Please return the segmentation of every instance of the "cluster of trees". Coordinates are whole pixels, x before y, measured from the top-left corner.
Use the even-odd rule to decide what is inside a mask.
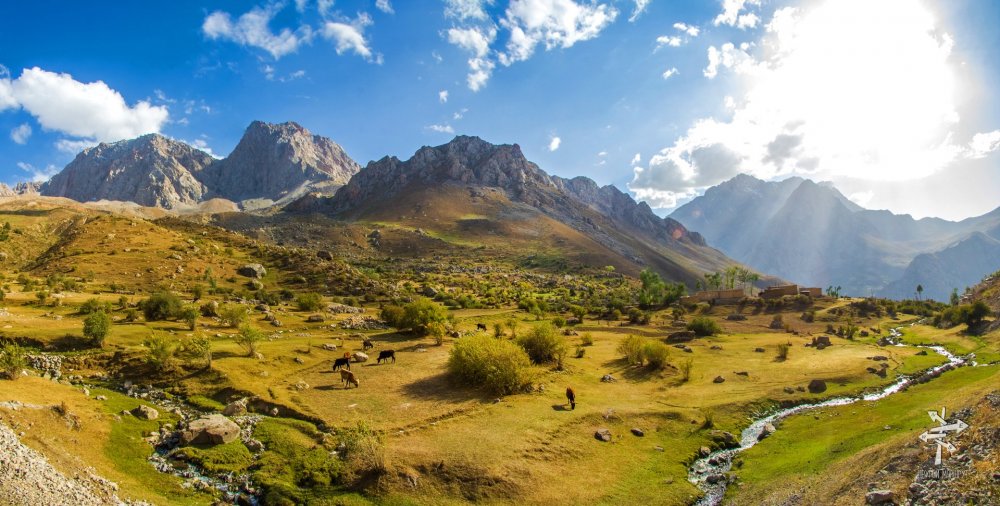
[[[660,369],[666,366],[669,355],[669,348],[661,341],[635,335],[631,335],[624,338],[618,346],[617,351],[623,355],[629,364],[640,366],[644,364],[653,369]]]
[[[647,268],[640,273],[641,288],[638,295],[638,300],[640,307],[647,308],[669,305],[679,300],[686,292],[686,288],[684,284],[680,283],[665,283],[659,274]]]
[[[984,301],[977,301],[973,303],[953,306],[945,309],[935,316],[934,321],[935,325],[946,328],[955,326],[961,324],[965,324],[971,329],[979,325],[985,318],[992,313],[989,307]]]
[[[391,326],[401,330],[409,330],[420,335],[427,335],[437,328],[436,324],[444,324],[449,318],[447,311],[443,306],[427,298],[422,297],[402,306],[396,305],[385,305],[380,312],[380,318]]]
[[[759,274],[743,266],[737,265],[732,265],[720,272],[710,273],[703,274],[704,280],[696,282],[696,288],[700,290],[711,290],[734,289],[737,285],[741,286],[746,293],[752,294],[752,285],[761,279]]]

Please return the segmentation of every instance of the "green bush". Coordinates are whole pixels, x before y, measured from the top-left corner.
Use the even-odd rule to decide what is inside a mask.
[[[195,330],[197,322],[197,319],[200,314],[199,308],[195,305],[185,305],[180,311],[178,317],[186,323],[187,323],[189,330]]]
[[[174,343],[167,337],[162,335],[152,335],[144,344],[149,350],[149,354],[146,361],[151,364],[159,370],[164,370],[170,367],[174,355],[175,347]]]
[[[782,343],[777,345],[777,360],[782,361],[786,361],[791,347],[791,343]]]
[[[689,358],[682,362],[679,367],[680,377],[681,382],[686,382],[690,380],[692,368],[693,368],[693,359]]]
[[[534,327],[528,332],[517,340],[519,345],[524,348],[532,362],[540,364],[552,361],[556,361],[560,365],[567,352],[567,345],[564,337],[560,334],[548,322]]]
[[[301,311],[317,311],[322,307],[323,301],[322,296],[317,293],[312,292],[301,294],[296,298],[296,304]]]
[[[92,342],[95,346],[102,347],[106,338],[110,333],[112,322],[110,317],[103,311],[99,310],[90,313],[84,320],[83,325],[83,335]]]
[[[617,349],[617,351],[623,355],[629,364],[634,365],[641,365],[643,362],[643,356],[644,338],[636,335],[629,335],[622,340]]]
[[[17,379],[27,364],[25,354],[25,350],[14,342],[7,342],[0,345],[0,374],[8,379],[13,380]]]
[[[450,373],[460,379],[471,384],[483,387],[497,394],[509,394],[520,390],[530,382],[530,360],[523,348],[507,340],[496,339],[482,334],[465,337],[456,341],[450,353],[447,368]]]
[[[397,327],[401,329],[408,328],[417,333],[425,336],[427,332],[427,326],[431,323],[443,323],[447,320],[448,314],[445,307],[426,298],[418,298],[412,302],[403,306],[403,316]]]
[[[384,321],[389,325],[396,328],[401,328],[404,315],[404,311],[402,307],[397,305],[385,305],[380,312],[380,319]]]
[[[103,302],[96,298],[90,298],[81,305],[78,312],[83,315],[87,315],[99,311],[107,313],[111,312],[113,306],[108,302]]]
[[[182,339],[175,353],[181,357],[192,361],[205,360],[208,367],[211,367],[212,359],[212,343],[211,339],[203,335],[197,335],[192,337]]]
[[[721,332],[721,329],[717,322],[708,317],[696,317],[687,325],[687,329],[693,332],[697,335],[703,337],[717,334]]]
[[[256,356],[258,344],[265,339],[265,334],[250,323],[243,323],[239,328],[239,332],[233,337],[236,343],[247,351],[247,356],[252,357]]]
[[[582,334],[581,338],[581,342],[582,346],[591,346],[594,344],[594,340],[592,334],[588,332],[586,332]]]
[[[647,339],[642,348],[642,356],[649,367],[653,369],[661,369],[667,365],[667,361],[669,354],[669,349],[663,342],[652,339]]]
[[[170,292],[157,292],[141,303],[140,306],[147,321],[157,321],[170,319],[175,317],[181,309],[182,305],[181,299],[176,295]]]
[[[246,305],[234,303],[225,303],[220,306],[217,312],[222,323],[232,328],[239,327],[249,321],[249,311]]]

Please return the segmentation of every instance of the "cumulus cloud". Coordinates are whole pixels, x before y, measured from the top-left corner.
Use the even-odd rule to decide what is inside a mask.
[[[57,150],[70,155],[75,155],[86,149],[96,146],[98,142],[91,140],[82,140],[60,139],[54,143]]]
[[[216,159],[221,159],[222,157],[213,152],[213,151],[204,138],[200,138],[189,142],[185,141],[190,145],[208,154],[212,157]]]
[[[18,79],[0,78],[0,110],[11,108],[21,108],[33,116],[43,129],[60,132],[73,137],[91,139],[87,142],[102,141],[112,141],[135,137],[146,133],[159,132],[169,118],[168,108],[164,105],[156,106],[145,100],[138,101],[132,107],[127,104],[121,94],[101,81],[83,83],[75,80],[71,75],[55,73],[35,67],[23,70]],[[21,137],[24,141],[31,133],[31,128],[21,125],[19,134],[11,133],[11,137],[16,141]]]
[[[445,0],[445,17],[454,18],[461,21],[469,19],[480,20],[485,20],[489,17],[484,7],[494,4],[492,0]]]
[[[656,51],[665,46],[678,47],[682,45],[683,41],[680,37],[676,36],[659,36],[656,40],[657,44]]]
[[[512,32],[506,47],[506,53],[499,54],[499,61],[506,66],[530,58],[536,46],[543,43],[546,50],[571,47],[578,42],[593,39],[618,16],[618,12],[614,7],[607,4],[583,4],[570,0],[512,0],[509,5],[500,24]]]
[[[683,32],[691,37],[696,37],[700,34],[700,30],[697,26],[692,26],[682,22],[678,22],[673,25],[675,29]]]
[[[453,113],[453,119],[457,121],[462,119],[467,111],[469,110],[467,108],[463,108]]]
[[[747,6],[760,6],[762,0],[724,0],[723,5],[723,11],[714,19],[713,24],[716,26],[722,25],[735,26],[742,29],[755,27],[759,20],[758,16],[751,12],[743,12]]]
[[[995,130],[991,132],[979,133],[975,134],[972,139],[967,152],[969,157],[974,159],[983,158],[992,152],[1000,149],[1000,130]]]
[[[548,148],[550,152],[553,152],[560,148],[561,142],[561,138],[557,136],[552,136],[549,143]]]
[[[44,168],[37,168],[30,164],[23,162],[17,162],[16,166],[23,171],[27,172],[32,182],[44,182],[60,171],[56,166],[50,164]]]
[[[631,22],[635,22],[647,9],[652,0],[634,0],[635,6],[633,12],[627,21]]]
[[[668,69],[662,73],[662,78],[665,80],[669,79],[675,75],[679,72],[677,68],[671,68],[669,69]]]
[[[32,134],[32,129],[30,125],[26,123],[24,123],[12,129],[10,133],[10,138],[17,144],[24,145]]]
[[[454,134],[455,132],[452,126],[447,124],[440,125],[438,124],[434,124],[427,127],[428,129],[439,133]]]
[[[654,51],[658,50],[665,46],[675,47],[679,47],[688,41],[689,38],[693,38],[698,36],[701,30],[697,27],[688,25],[682,22],[675,23],[672,27],[686,37],[684,38],[678,35],[662,35],[656,38],[657,45]]]
[[[382,64],[382,54],[374,55],[364,36],[364,29],[372,24],[372,18],[365,13],[360,13],[355,20],[349,23],[329,21],[324,24],[321,32],[322,36],[335,44],[335,49],[338,55],[351,51],[367,60]]]
[[[489,47],[496,37],[497,31],[495,27],[482,28],[476,27],[468,28],[452,28],[447,31],[447,38],[448,42],[471,53],[478,58],[484,58],[489,52]]]
[[[300,45],[309,42],[312,36],[312,31],[308,25],[302,25],[296,31],[286,28],[277,33],[272,32],[269,26],[270,22],[280,9],[280,4],[273,4],[267,7],[256,7],[241,16],[234,21],[228,12],[214,11],[205,18],[202,25],[202,32],[209,38],[215,40],[219,39],[232,41],[241,45],[258,48],[267,52],[276,60],[283,56],[296,51]]]
[[[805,8],[786,8],[776,11],[759,40],[738,46],[732,43],[710,48],[705,76],[718,79],[725,73],[738,74],[737,92],[725,97],[725,113],[695,120],[680,137],[654,155],[645,166],[635,166],[630,190],[654,207],[668,207],[740,172],[767,179],[795,174],[822,179],[844,179],[898,181],[926,177],[965,157],[981,156],[1000,147],[1000,131],[976,135],[968,145],[957,144],[959,116],[956,111],[954,63],[950,59],[953,40],[938,27],[933,14],[918,2],[868,2],[864,0],[827,0]],[[743,7],[760,2],[726,1],[718,23],[737,26]]]
[[[630,164],[634,166],[639,164],[640,162],[641,164],[641,155],[640,153],[636,153],[631,160]]]
[[[389,0],[376,0],[376,8],[381,11],[388,14],[394,14],[394,10]]]

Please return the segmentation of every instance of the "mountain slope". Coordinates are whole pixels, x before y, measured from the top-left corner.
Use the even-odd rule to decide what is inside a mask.
[[[1000,238],[979,232],[975,232],[967,238],[958,242],[951,246],[935,253],[927,253],[916,256],[899,279],[889,284],[882,292],[886,297],[903,298],[913,297],[916,288],[919,284],[924,288],[923,297],[947,302],[953,289],[958,289],[959,293],[980,281],[986,273],[995,272],[1000,266]]]
[[[211,156],[184,143],[167,138],[158,134],[148,134],[135,139],[107,144],[103,143],[83,151],[59,173],[41,186],[40,193],[46,196],[66,197],[81,202],[103,200],[131,201],[144,206],[155,206],[169,208],[197,203],[205,196],[207,189],[199,180],[200,173],[215,161]]]
[[[255,121],[249,125],[239,143],[229,156],[207,168],[201,175],[201,180],[210,189],[212,195],[236,201],[251,199],[267,199],[276,201],[306,189],[320,189],[330,185],[337,186],[344,184],[360,169],[359,165],[347,155],[341,147],[328,138],[312,134],[305,128],[293,122],[274,124]]]
[[[600,187],[586,178],[567,179],[550,176],[526,159],[517,145],[494,145],[475,137],[460,136],[442,146],[421,148],[406,162],[390,156],[368,164],[331,198],[306,197],[285,208],[291,213],[322,212],[344,220],[402,225],[476,244],[487,244],[514,253],[549,251],[552,255],[570,257],[592,266],[613,265],[633,273],[645,266],[652,266],[667,278],[693,284],[705,272],[719,269],[733,262],[705,244],[704,239],[674,220],[657,217],[647,205],[636,203],[631,197],[610,186]]]

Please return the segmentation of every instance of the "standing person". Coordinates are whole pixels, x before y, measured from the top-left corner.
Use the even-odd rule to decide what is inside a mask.
[[[575,410],[575,406],[576,402],[575,403],[576,396],[574,391],[571,387],[567,387],[566,392],[566,396],[569,401],[571,408],[571,410]]]

